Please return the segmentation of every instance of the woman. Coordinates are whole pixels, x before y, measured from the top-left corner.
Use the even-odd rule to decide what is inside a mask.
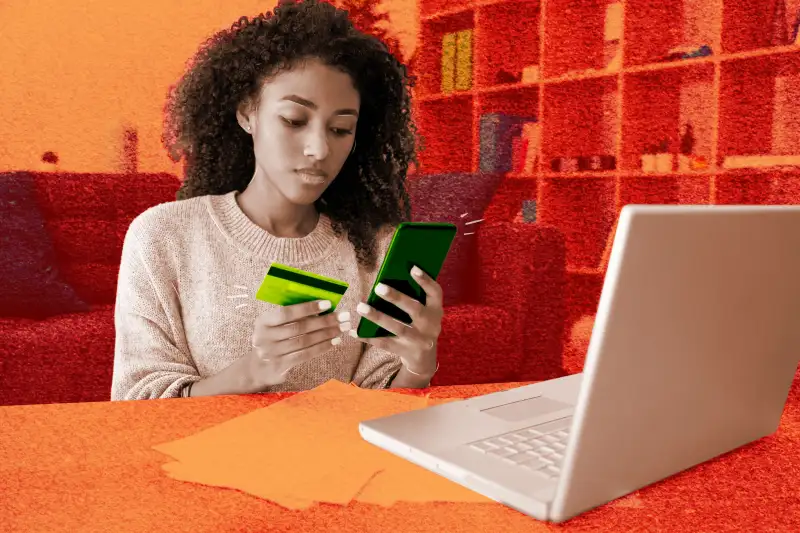
[[[423,274],[415,277],[427,293],[427,306],[390,289],[382,296],[413,316],[410,328],[364,304],[396,225],[408,218],[409,206],[403,183],[415,149],[406,70],[380,42],[355,30],[345,12],[325,3],[310,1],[280,5],[274,12],[251,20],[244,18],[203,45],[189,69],[171,93],[166,109],[165,145],[174,161],[185,161],[185,179],[176,200],[149,209],[132,222],[124,242],[115,315],[116,341],[112,399],[143,399],[309,389],[333,379],[368,388],[427,386],[437,369],[436,342],[441,328],[442,298],[440,285]],[[320,315],[326,308],[318,302],[280,307],[253,298],[269,264],[274,261],[345,281],[350,287],[334,313]],[[361,314],[395,334],[392,338],[360,339],[354,332]]]

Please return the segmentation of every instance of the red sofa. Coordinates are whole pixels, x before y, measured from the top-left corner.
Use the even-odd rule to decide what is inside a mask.
[[[31,202],[26,208],[37,208],[52,246],[51,251],[47,242],[28,242],[40,248],[37,255],[53,262],[57,280],[47,279],[50,286],[62,280],[78,297],[62,297],[65,291],[42,287],[40,298],[51,302],[58,296],[60,301],[45,305],[33,299],[28,306],[18,305],[16,311],[28,316],[13,317],[12,303],[0,298],[0,405],[95,401],[109,400],[114,348],[114,328],[113,317],[117,278],[123,238],[131,221],[139,214],[154,204],[174,200],[179,183],[175,176],[167,174],[75,174],[43,172],[0,174],[0,189],[10,181],[31,185]],[[12,258],[12,263],[6,263],[6,269],[31,258]],[[0,275],[7,279],[7,273],[0,268]],[[21,254],[19,249],[10,252]]]
[[[0,300],[0,405],[96,401],[109,401],[114,347],[113,317],[117,275],[123,237],[132,219],[152,205],[174,200],[179,181],[170,174],[111,174],[25,173],[32,186],[32,200],[41,215],[46,237],[34,241],[38,258],[47,257],[47,238],[52,242],[53,269],[47,283],[61,283],[57,297],[50,296],[37,317],[14,316],[6,302]],[[515,224],[507,220],[487,219],[462,257],[476,258],[463,268],[443,272],[439,282],[449,287],[461,286],[460,297],[448,300],[440,343],[440,369],[432,385],[537,380],[564,374],[561,359],[564,334],[564,238],[556,229],[535,224]],[[10,180],[13,174],[0,175],[0,194],[4,180]],[[66,312],[51,307],[63,299]],[[0,263],[13,270],[18,264],[13,262]]]

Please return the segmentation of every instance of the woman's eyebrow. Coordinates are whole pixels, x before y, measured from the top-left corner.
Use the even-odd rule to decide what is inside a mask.
[[[317,111],[318,107],[314,102],[293,94],[289,94],[291,95],[284,96],[281,100],[291,101],[298,104]],[[337,110],[336,115],[347,115],[358,116],[358,111],[354,109],[348,109],[343,109]]]

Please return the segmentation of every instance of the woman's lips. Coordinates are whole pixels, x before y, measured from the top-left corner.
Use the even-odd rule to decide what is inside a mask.
[[[308,184],[317,185],[323,184],[327,181],[327,177],[323,172],[316,171],[298,170],[297,172],[301,178],[303,182]]]

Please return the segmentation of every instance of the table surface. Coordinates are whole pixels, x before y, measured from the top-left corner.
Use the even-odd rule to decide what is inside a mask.
[[[177,481],[165,476],[160,467],[169,459],[150,447],[185,436],[290,396],[282,394],[97,403],[0,407],[0,530],[7,532],[199,532],[281,531],[304,532],[339,531],[375,532],[616,531],[800,531],[800,485],[795,480],[800,471],[800,388],[796,379],[778,432],[758,442],[598,508],[561,525],[544,524],[497,503],[398,503],[389,508],[357,502],[344,506],[321,504],[302,511],[284,509],[276,504],[237,491]],[[497,384],[432,388],[428,390],[433,398],[468,397],[521,385]]]

